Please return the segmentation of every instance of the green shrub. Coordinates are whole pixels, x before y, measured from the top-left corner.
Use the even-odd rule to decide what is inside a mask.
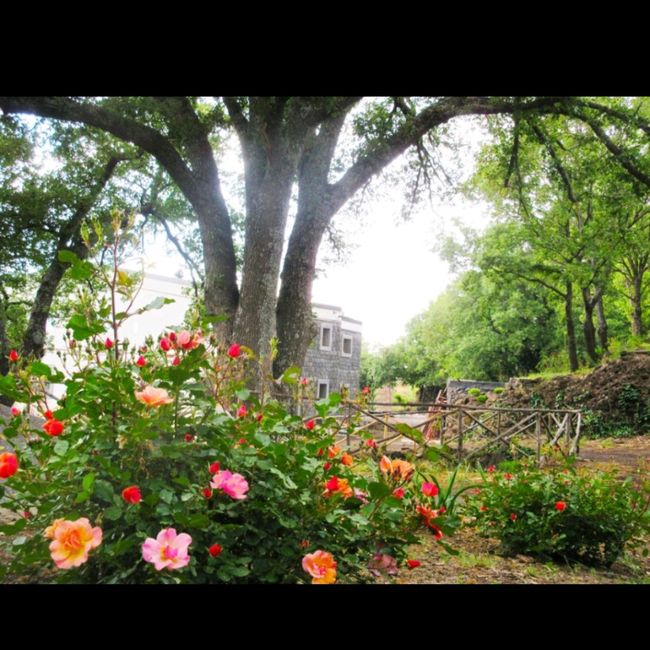
[[[493,389],[493,392],[496,394],[501,394],[504,392],[504,388],[502,387],[497,387]]]
[[[483,404],[488,401],[488,396],[484,394],[479,394],[476,398],[477,402]]]
[[[622,553],[627,543],[633,543],[639,534],[649,529],[647,493],[645,496],[631,485],[630,481],[620,481],[610,474],[580,475],[569,469],[545,471],[521,466],[515,473],[493,472],[488,474],[480,494],[471,500],[468,509],[480,531],[487,536],[498,538],[504,551],[515,554],[519,553],[581,562],[585,564],[610,566]]]
[[[110,299],[99,299],[99,292],[88,289],[79,292],[66,354],[68,367],[75,368],[68,377],[39,361],[20,359],[0,381],[0,393],[28,406],[23,413],[14,416],[2,432],[20,462],[17,468],[3,458],[0,485],[2,505],[16,514],[15,522],[0,526],[1,579],[31,576],[40,581],[87,583],[204,583],[223,582],[282,583],[309,582],[311,577],[303,570],[302,557],[320,550],[334,555],[340,582],[363,580],[363,568],[379,549],[403,561],[418,520],[408,503],[391,495],[396,486],[380,471],[376,452],[368,447],[353,460],[335,447],[336,435],[342,432],[337,393],[315,404],[315,418],[301,419],[267,396],[254,397],[246,387],[248,376],[270,367],[269,360],[258,360],[243,346],[220,344],[213,335],[203,336],[195,324],[191,331],[169,331],[138,351],[120,338],[118,324],[129,316],[113,303],[118,292],[129,302],[137,288],[115,262],[111,271],[72,259],[74,269],[89,282],[102,277],[109,281]],[[188,564],[157,569],[144,556],[144,541],[172,528],[191,537]],[[96,537],[77,566],[54,566],[56,545],[63,530],[61,520],[94,529]],[[45,381],[65,384],[66,394],[48,413],[44,395]],[[279,380],[290,391],[299,391],[299,368],[289,368]],[[49,419],[44,429],[34,427],[25,413],[29,407]],[[161,298],[151,308],[165,304]],[[200,324],[207,332],[208,320]]]
[[[467,390],[467,394],[471,396],[476,397],[480,395],[481,394],[481,390],[477,388],[471,388]]]

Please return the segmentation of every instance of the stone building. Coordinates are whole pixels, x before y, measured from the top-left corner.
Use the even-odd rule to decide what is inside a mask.
[[[361,322],[344,316],[340,307],[313,303],[312,307],[315,323],[315,336],[308,349],[303,366],[302,374],[310,380],[317,398],[321,399],[327,397],[330,392],[338,392],[346,388],[353,397],[359,390],[361,340]]]

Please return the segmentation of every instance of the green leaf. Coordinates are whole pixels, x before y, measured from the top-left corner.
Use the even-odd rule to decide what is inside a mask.
[[[81,503],[87,501],[90,497],[90,493],[86,491],[80,491],[75,498],[75,503]]]
[[[405,436],[419,443],[423,443],[423,436],[422,432],[404,423],[398,423],[394,425],[396,430],[397,430]]]
[[[18,546],[23,545],[27,541],[27,537],[25,536],[18,536],[13,540],[12,545],[14,546]]]
[[[168,504],[171,504],[174,499],[174,494],[171,490],[163,489],[162,489],[159,494],[160,494],[160,499],[164,502]]]
[[[65,326],[67,328],[72,330],[74,339],[79,341],[87,339],[94,334],[98,334],[103,331],[103,327],[99,324],[89,324],[84,316],[80,314],[74,314]]]
[[[340,394],[338,392],[334,392],[329,395],[329,403],[330,407],[334,407],[339,405],[340,404],[342,399]]]
[[[121,509],[116,506],[111,506],[104,511],[104,517],[109,520],[116,520],[120,518],[122,514]]]
[[[86,280],[92,277],[94,270],[94,266],[89,262],[84,260],[76,264],[69,269],[69,276],[74,279],[79,280]]]
[[[271,444],[271,439],[268,435],[261,432],[257,432],[254,434],[254,438],[264,447],[265,447]]]
[[[301,368],[297,366],[291,366],[285,370],[279,379],[283,383],[291,385],[298,383],[301,373]]]
[[[233,576],[238,577],[243,577],[248,575],[252,572],[247,567],[239,566],[232,566],[231,565],[230,570]]]
[[[379,482],[373,482],[368,484],[368,489],[369,493],[373,500],[379,499],[387,496],[391,494],[391,490],[387,484]]]
[[[197,513],[188,518],[188,526],[195,528],[206,528],[210,524],[210,520],[206,515],[201,513]]]
[[[237,391],[236,391],[235,395],[237,396],[239,400],[243,402],[244,401],[248,400],[250,396],[250,391],[247,389],[242,389]]]
[[[90,490],[94,483],[96,476],[93,472],[87,474],[84,478],[82,482],[82,486],[85,491],[90,491]]]
[[[60,262],[74,265],[81,261],[77,255],[73,251],[67,250],[59,250],[57,256]]]
[[[110,483],[104,480],[97,480],[94,485],[94,491],[96,495],[105,500],[109,502],[113,501],[114,492],[113,488]]]
[[[64,456],[69,448],[70,444],[64,440],[58,440],[54,445],[53,450],[56,455],[60,456]]]
[[[52,369],[46,364],[39,361],[34,361],[30,366],[30,373],[35,376],[46,376],[48,379],[52,373]]]
[[[176,300],[169,298],[164,298],[159,296],[143,307],[137,310],[137,314],[141,314],[147,311],[159,309],[168,304],[174,303]]]

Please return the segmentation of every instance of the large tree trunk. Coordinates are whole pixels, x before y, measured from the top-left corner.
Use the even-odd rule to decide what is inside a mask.
[[[643,336],[645,331],[643,321],[642,303],[643,297],[643,278],[641,274],[637,274],[632,278],[631,287],[632,292],[630,297],[631,311],[631,333],[635,336]]]
[[[295,156],[288,156],[281,160],[272,161],[248,212],[246,222],[246,243],[241,291],[235,329],[237,341],[249,347],[261,355],[268,356],[270,352],[270,341],[276,334],[276,299],[284,238],[295,165]]]
[[[296,220],[288,245],[283,267],[281,289],[277,304],[278,355],[274,367],[275,376],[279,376],[290,366],[303,366],[308,344],[313,337],[312,298],[312,287],[315,274],[317,254],[325,231],[334,213],[334,209],[329,199],[328,173],[347,110],[323,123],[318,135],[314,135],[306,146],[300,163],[298,209]]]
[[[205,276],[205,289],[204,293],[206,309],[209,315],[225,315],[227,320],[216,324],[214,330],[221,341],[229,341],[232,337],[236,312],[239,301],[239,291],[236,278],[236,262],[230,224],[223,216],[223,211],[216,200],[195,199],[193,206],[197,213],[202,245]]]
[[[566,283],[565,304],[565,316],[567,339],[567,349],[571,371],[573,372],[577,371],[579,367],[575,334],[575,328],[573,316],[573,287],[571,283]]]
[[[599,358],[596,348],[596,333],[593,321],[594,301],[588,288],[582,288],[584,312],[583,330],[586,350],[589,357],[593,362],[598,362]]]
[[[608,327],[605,315],[602,293],[601,292],[596,303],[596,309],[598,324],[598,336],[600,345],[604,354],[609,354],[608,339]]]

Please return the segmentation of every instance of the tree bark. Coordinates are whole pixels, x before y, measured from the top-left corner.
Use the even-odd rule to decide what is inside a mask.
[[[589,357],[593,362],[597,362],[599,359],[596,347],[596,333],[593,321],[594,301],[588,288],[582,288],[584,312],[583,330],[586,350]]]
[[[573,316],[573,288],[572,283],[568,282],[566,284],[566,291],[564,295],[565,307],[565,315],[567,339],[567,349],[571,371],[573,372],[577,371],[579,367],[575,334],[575,328]]]
[[[633,336],[643,336],[645,331],[643,320],[642,302],[643,298],[643,278],[641,274],[635,274],[631,282],[631,288],[632,292],[630,297],[631,309],[631,332]]]
[[[275,376],[279,376],[289,367],[303,365],[309,343],[313,337],[312,298],[312,287],[315,274],[317,255],[323,236],[332,216],[329,201],[328,173],[347,111],[326,121],[304,150],[299,169],[299,184],[298,209],[295,224],[291,234],[283,266],[281,288],[276,310],[278,340],[278,355],[274,367]]]
[[[596,302],[596,309],[598,324],[598,335],[601,348],[604,354],[609,354],[608,339],[608,327],[605,315],[602,293],[601,294]]]
[[[69,250],[76,254],[80,259],[85,259],[89,253],[80,236],[81,226],[88,213],[99,197],[118,164],[122,158],[112,157],[105,167],[101,177],[95,185],[81,201],[71,218],[61,229],[54,256],[44,274],[35,297],[27,327],[23,337],[22,346],[22,352],[25,357],[32,356],[39,358],[43,356],[45,346],[47,322],[54,297],[63,276],[69,265],[58,260],[58,251]]]

